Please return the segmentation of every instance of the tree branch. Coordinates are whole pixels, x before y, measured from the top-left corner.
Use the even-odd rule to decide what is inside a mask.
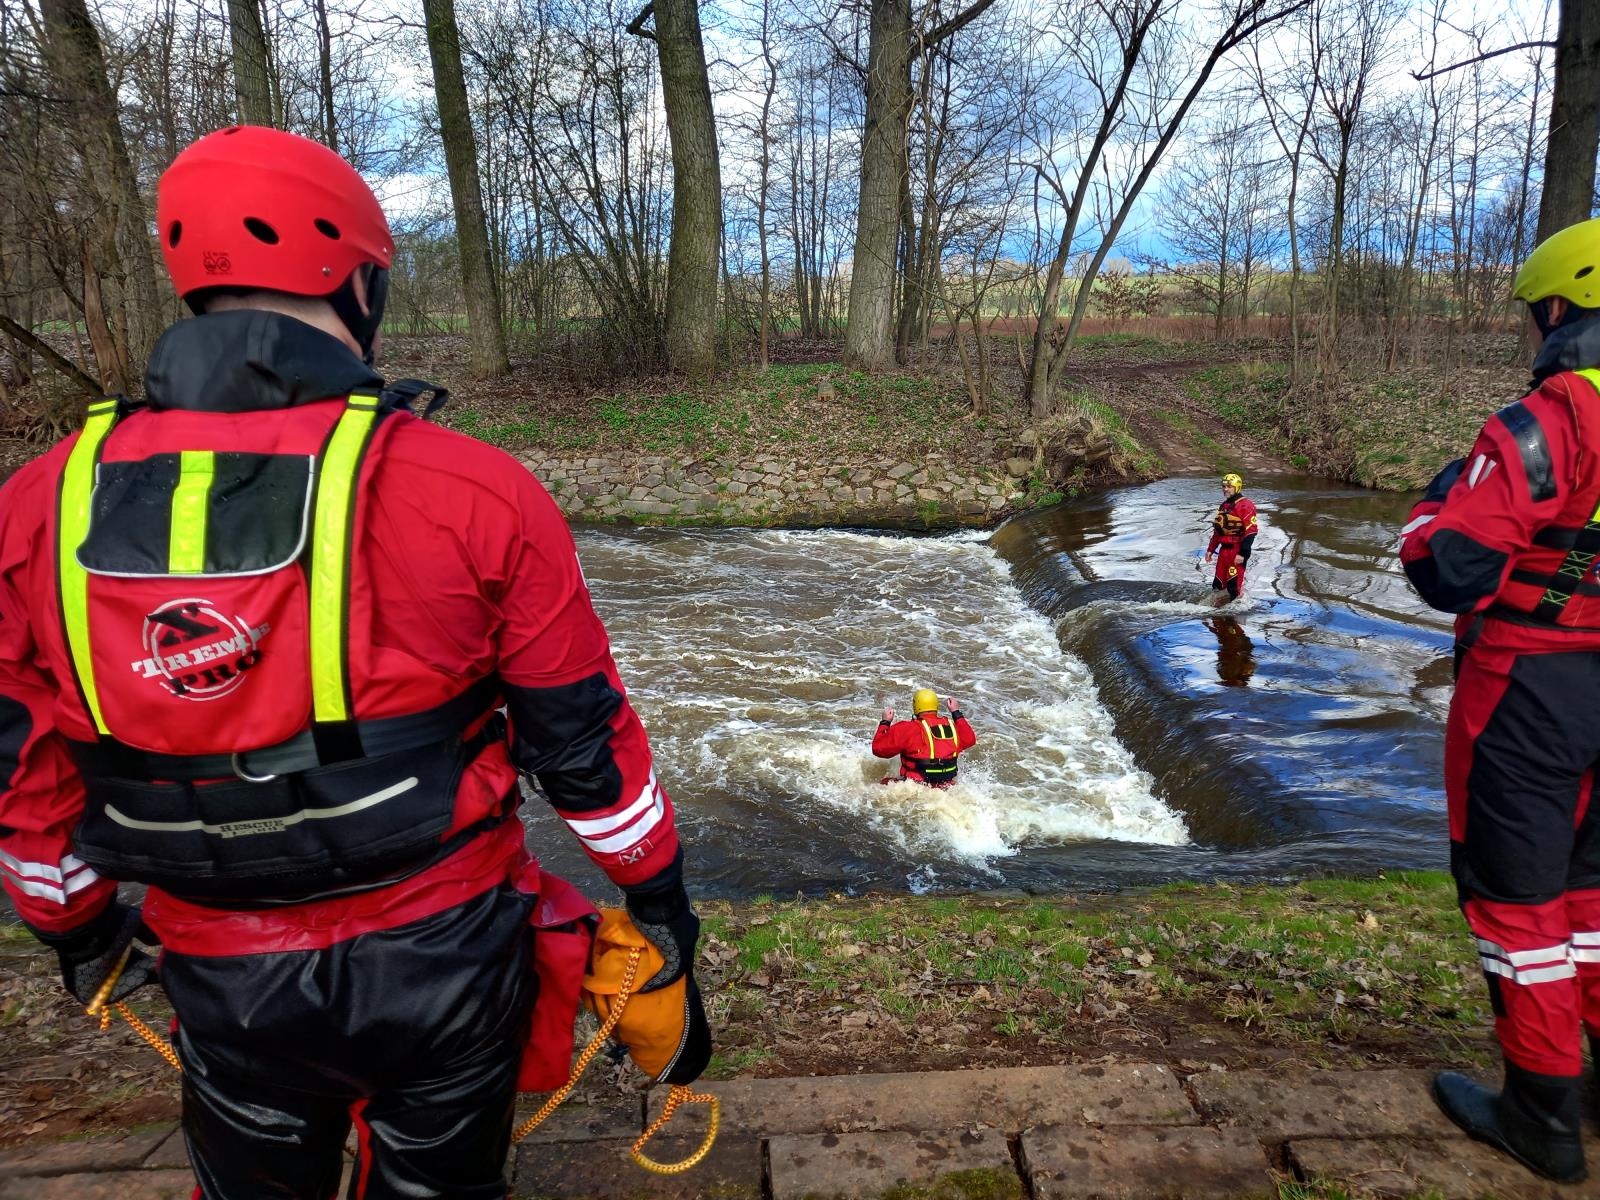
[[[921,40],[924,48],[932,47],[955,33],[975,19],[994,3],[994,0],[977,0],[971,6],[937,27]]]
[[[1437,70],[1425,73],[1412,73],[1413,80],[1421,82],[1466,66],[1482,62],[1506,54],[1525,49],[1536,48],[1554,48],[1558,42],[1551,40],[1524,42],[1482,54]]]
[[[643,28],[645,22],[653,16],[654,8],[654,1],[650,0],[626,27],[627,33],[652,41],[656,41],[655,34]]]
[[[87,375],[74,364],[56,351],[31,331],[3,313],[0,313],[0,330],[37,352],[53,368],[79,387],[89,395],[97,398],[104,395],[104,389],[100,382]]]

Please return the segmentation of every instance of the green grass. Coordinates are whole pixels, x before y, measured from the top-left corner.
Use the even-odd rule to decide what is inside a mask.
[[[1157,418],[1184,436],[1186,440],[1209,459],[1213,467],[1220,472],[1238,468],[1239,461],[1227,448],[1199,428],[1187,414],[1159,408],[1155,414]]]
[[[772,902],[756,910],[708,904],[707,930],[734,966],[722,985],[730,1002],[761,1003],[769,986],[804,983],[803,995],[876,1006],[911,1024],[968,1013],[999,1034],[1053,1040],[1071,1036],[1075,1005],[1199,1005],[1224,1026],[1268,1043],[1296,1047],[1313,1062],[1335,1060],[1343,1044],[1390,1045],[1405,1058],[1423,1050],[1441,1061],[1477,1062],[1485,1046],[1487,1007],[1448,876],[1402,871],[1371,879],[1327,878],[1283,886],[1171,885],[1132,897],[1018,901],[974,897]]]
[[[749,368],[673,391],[627,390],[582,404],[553,404],[542,412],[535,402],[519,403],[505,411],[482,400],[464,399],[444,411],[445,424],[511,451],[536,446],[555,453],[596,452],[619,449],[667,454],[692,452],[698,457],[741,458],[763,450],[798,455],[886,453],[905,445],[956,454],[972,433],[967,399],[958,380],[938,380],[902,373],[871,375],[826,363]]]
[[[1164,466],[1160,457],[1140,442],[1129,429],[1121,414],[1104,402],[1082,396],[1069,396],[1066,403],[1087,414],[1110,435],[1118,450],[1131,464],[1135,473],[1144,476],[1154,476],[1162,473]]]

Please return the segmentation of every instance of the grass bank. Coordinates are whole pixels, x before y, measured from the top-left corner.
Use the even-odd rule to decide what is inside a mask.
[[[1287,885],[1171,885],[1143,893],[1076,897],[907,896],[706,902],[699,972],[718,1040],[711,1076],[829,1074],[1071,1062],[1117,1057],[1165,1063],[1180,1074],[1252,1066],[1483,1065],[1491,1059],[1492,1040],[1483,986],[1445,875],[1397,873],[1373,879],[1323,879]],[[0,1141],[56,1137],[171,1118],[177,1111],[177,1076],[119,1021],[103,1034],[61,990],[53,956],[16,925],[0,928]],[[171,1013],[158,993],[145,991],[132,1004],[151,1025],[165,1029]],[[638,1085],[633,1072],[592,1070],[585,1089],[592,1093]]]
[[[1525,393],[1526,369],[1491,361],[1461,366],[1447,373],[1413,369],[1350,380],[1328,390],[1308,382],[1293,390],[1286,362],[1255,359],[1200,368],[1183,379],[1186,395],[1226,422],[1264,437],[1274,451],[1295,467],[1336,476],[1373,488],[1402,491],[1422,488],[1446,462],[1466,454],[1485,418]],[[1492,353],[1510,355],[1509,342]]]
[[[1286,885],[1170,885],[1146,893],[1082,898],[885,897],[706,905],[705,957],[719,1033],[717,1073],[775,1075],[1053,1062],[1118,1053],[1166,1062],[1179,1072],[1293,1061],[1315,1066],[1484,1062],[1490,1047],[1487,1003],[1447,876],[1400,872],[1371,880],[1329,879]]]

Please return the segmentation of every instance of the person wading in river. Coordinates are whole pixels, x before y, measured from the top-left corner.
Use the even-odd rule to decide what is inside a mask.
[[[880,782],[911,781],[939,788],[951,787],[957,780],[958,755],[976,744],[976,736],[954,697],[946,697],[949,718],[940,718],[938,711],[938,696],[930,689],[918,689],[913,696],[914,720],[896,722],[894,708],[886,707],[872,741],[871,752],[878,758],[901,757],[899,776],[887,776]]]
[[[1600,538],[1600,218],[1564,228],[1536,247],[1513,281],[1515,298],[1528,303],[1538,342],[1531,392],[1486,421],[1467,459],[1453,461],[1433,479],[1402,532],[1401,558],[1408,577],[1430,606],[1456,614],[1456,685],[1446,731],[1445,773],[1452,869],[1467,922],[1476,938],[1505,1062],[1504,1088],[1497,1092],[1455,1072],[1438,1075],[1433,1092],[1443,1111],[1470,1134],[1512,1155],[1538,1174],[1560,1181],[1577,1181],[1587,1174],[1579,1130],[1582,1030],[1600,1048],[1600,807],[1593,794],[1600,751],[1600,585],[1594,570]]]
[[[1238,598],[1243,588],[1246,567],[1258,531],[1256,506],[1242,494],[1242,477],[1231,472],[1222,477],[1223,498],[1212,521],[1213,532],[1204,559],[1207,564],[1216,559],[1216,567],[1211,589],[1225,592],[1227,599],[1218,598],[1219,605]]]
[[[179,155],[158,183],[158,238],[177,291],[197,315],[168,329],[151,355],[145,401],[91,404],[85,429],[17,472],[0,493],[0,875],[21,918],[59,957],[65,988],[86,1005],[105,987],[113,1001],[156,979],[157,961],[134,943],[163,946],[158,973],[176,1014],[187,1150],[205,1200],[333,1197],[351,1124],[359,1147],[350,1196],[502,1200],[515,1097],[526,1050],[565,1071],[572,1049],[571,1015],[537,1003],[563,995],[548,973],[561,889],[545,882],[526,852],[518,774],[527,774],[624,898],[633,922],[667,964],[640,985],[669,1020],[658,1040],[674,1049],[661,1078],[687,1084],[707,1065],[711,1037],[692,974],[698,927],[686,890],[673,806],[656,779],[644,728],[627,701],[561,513],[528,470],[505,453],[417,418],[409,407],[430,386],[388,383],[372,368],[394,243],[378,200],[353,168],[324,146],[283,131],[241,125],[204,136]],[[142,911],[118,901],[116,881],[148,883]],[[568,975],[575,1002],[582,957]]]

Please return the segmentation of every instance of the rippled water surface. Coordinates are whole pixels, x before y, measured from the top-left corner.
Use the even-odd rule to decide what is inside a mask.
[[[917,537],[841,531],[582,532],[578,549],[632,698],[650,729],[660,776],[677,801],[698,885],[722,893],[954,887],[1057,889],[1201,876],[1278,876],[1312,871],[1443,864],[1444,831],[1438,775],[1449,678],[1447,621],[1416,601],[1398,571],[1393,545],[1408,502],[1341,486],[1251,486],[1264,523],[1242,602],[1213,610],[1197,560],[1216,492],[1213,481],[1177,479],[1107,493],[1014,521],[996,533]],[[961,698],[981,739],[962,759],[961,783],[945,792],[878,782],[888,767],[867,751],[882,706],[906,710],[918,685]],[[553,866],[573,863],[569,838],[530,805]]]

